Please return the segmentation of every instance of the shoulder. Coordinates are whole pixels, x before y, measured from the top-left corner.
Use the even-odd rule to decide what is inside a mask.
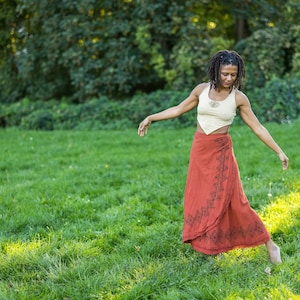
[[[200,95],[207,86],[209,86],[209,83],[200,83],[190,92],[189,96],[180,103],[177,107],[179,110],[178,115],[180,115],[192,109],[198,105],[199,101],[199,97]]]
[[[196,86],[191,93],[192,94],[197,97],[199,97],[202,92],[203,92],[205,88],[209,87],[210,83],[204,82],[206,83],[201,83]]]
[[[250,106],[250,102],[248,98],[244,93],[239,90],[236,90],[235,98],[236,100],[237,107],[239,108],[247,106]]]

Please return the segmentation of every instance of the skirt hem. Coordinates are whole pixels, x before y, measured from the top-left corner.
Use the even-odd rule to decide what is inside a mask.
[[[214,255],[230,251],[235,249],[250,248],[262,245],[269,241],[270,237],[266,237],[261,240],[254,243],[246,244],[246,243],[234,245],[222,248],[223,247],[218,247],[218,249],[209,249],[203,248],[198,245],[193,244],[193,241],[187,242],[184,243],[190,243],[193,249],[197,251],[198,252],[208,255]]]

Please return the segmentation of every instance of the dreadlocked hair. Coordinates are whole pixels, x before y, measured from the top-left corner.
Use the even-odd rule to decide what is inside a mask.
[[[242,80],[245,76],[245,73],[244,62],[241,56],[236,52],[232,50],[233,51],[226,50],[223,50],[219,51],[210,59],[209,64],[207,70],[207,74],[210,80],[210,84],[211,88],[213,88],[217,90],[221,90],[220,73],[220,67],[224,65],[233,65],[238,67],[238,70],[237,77],[234,83],[234,87],[238,89],[239,88],[240,88],[242,84]]]

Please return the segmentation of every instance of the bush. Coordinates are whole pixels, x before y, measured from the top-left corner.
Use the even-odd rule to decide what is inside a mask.
[[[189,91],[169,91],[159,90],[149,94],[137,94],[131,99],[124,101],[112,101],[105,97],[94,99],[86,103],[80,104],[74,104],[52,100],[48,102],[38,101],[35,102],[25,99],[20,102],[11,104],[2,104],[0,108],[0,126],[5,127],[15,126],[22,129],[45,130],[62,129],[66,130],[73,129],[96,130],[103,129],[108,130],[113,129],[136,128],[141,121],[149,114],[161,111],[167,108],[178,104],[189,95]],[[297,118],[299,114],[299,104],[300,94],[299,90],[300,82],[300,74],[282,79],[274,77],[262,89],[256,88],[247,94],[252,104],[253,110],[261,121],[269,121],[283,123]],[[173,128],[192,126],[196,125],[196,109],[176,119],[158,123],[154,126]]]
[[[240,41],[236,46],[236,50],[241,54],[245,61],[246,67],[246,81],[245,88],[247,93],[256,88],[261,88],[265,86],[265,84],[275,76],[283,76],[287,70],[286,61],[288,43],[290,36],[277,28],[268,28],[263,30],[258,30],[249,37]]]
[[[284,80],[280,78],[274,76],[273,79],[266,83],[265,87],[261,89],[256,88],[252,94],[251,92],[252,103],[253,109],[261,121],[270,122],[285,123],[297,118],[299,114],[299,104],[300,94],[298,90],[300,83],[300,77],[298,78],[296,77],[292,79],[288,78]]]
[[[53,130],[54,128],[54,118],[53,113],[51,110],[47,109],[45,110],[41,110],[35,111],[24,117],[22,119],[20,126],[25,129],[40,130]]]
[[[132,122],[136,124],[143,120],[147,115],[157,112],[161,111],[171,106],[177,105],[189,95],[189,91],[167,91],[159,90],[149,94],[141,94],[135,95],[129,103],[129,118]],[[172,121],[173,124],[177,123],[177,125],[182,124],[180,125],[186,126],[191,125],[191,113],[187,113],[179,118],[177,121]],[[193,119],[193,125],[195,122],[193,117]]]
[[[25,116],[26,117],[35,111],[40,110],[46,109],[49,104],[45,102],[40,101],[34,102],[25,97],[22,101],[14,103],[9,104],[9,103],[1,105],[1,110],[0,114],[2,122],[8,127],[21,126],[22,120]]]

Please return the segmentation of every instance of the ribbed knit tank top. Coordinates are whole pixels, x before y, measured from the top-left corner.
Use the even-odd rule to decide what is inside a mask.
[[[228,125],[231,125],[236,115],[236,105],[235,96],[236,90],[234,87],[226,99],[217,101],[213,100],[209,98],[210,85],[208,84],[207,86],[199,96],[199,101],[197,109],[197,120],[205,133],[207,135],[213,132],[218,129]]]

